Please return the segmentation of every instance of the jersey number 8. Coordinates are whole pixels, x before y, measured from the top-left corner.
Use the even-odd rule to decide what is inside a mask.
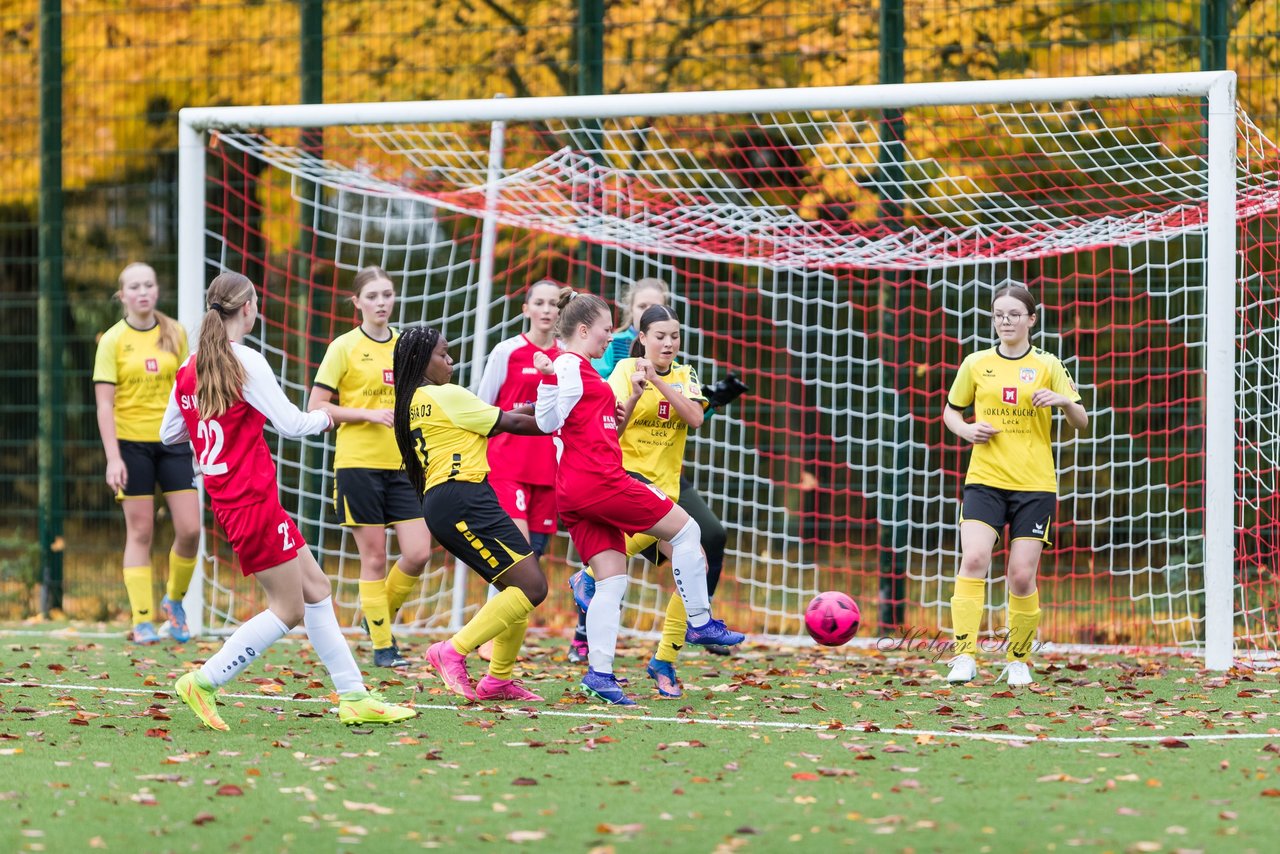
[[[213,419],[197,422],[197,435],[204,445],[199,457],[199,467],[202,474],[212,476],[227,474],[228,468],[226,463],[216,461],[224,446],[224,432],[221,426]]]

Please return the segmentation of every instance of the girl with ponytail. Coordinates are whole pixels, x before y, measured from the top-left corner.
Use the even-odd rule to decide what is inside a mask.
[[[156,308],[160,291],[153,267],[137,262],[127,265],[120,274],[115,296],[125,307],[125,317],[103,334],[98,345],[93,377],[99,429],[107,460],[106,481],[123,510],[126,527],[123,575],[132,613],[132,641],[141,644],[157,643],[152,582],[151,550],[155,520],[154,495],[158,485],[164,497],[174,525],[174,540],[168,555],[168,580],[160,610],[167,623],[171,640],[181,643],[190,639],[182,601],[195,568],[200,526],[199,504],[192,473],[192,459],[188,447],[169,447],[160,442],[159,427],[178,367],[189,354],[184,329]]]
[[[160,428],[160,437],[166,444],[192,443],[213,512],[238,558],[243,575],[256,577],[267,595],[267,608],[241,625],[203,666],[177,679],[176,692],[208,728],[225,731],[228,727],[216,709],[216,692],[292,628],[302,623],[339,696],[339,718],[345,724],[399,721],[417,715],[412,709],[390,704],[364,686],[361,673],[340,630],[331,597],[330,584],[296,527],[279,502],[276,469],[262,431],[267,420],[283,437],[294,438],[325,432],[346,417],[321,410],[304,414],[288,400],[263,356],[239,343],[252,329],[258,317],[257,292],[248,278],[232,272],[217,276],[208,288],[197,353],[178,369],[175,386]]]
[[[556,501],[573,543],[594,576],[594,592],[590,602],[578,601],[585,610],[589,668],[581,683],[585,691],[610,704],[634,705],[619,685],[613,670],[621,607],[628,584],[625,535],[643,533],[670,544],[673,578],[689,621],[683,643],[734,646],[745,638],[712,617],[707,580],[707,563],[701,547],[699,524],[658,488],[630,477],[624,468],[619,433],[627,415],[609,384],[593,368],[590,360],[602,357],[613,332],[609,307],[601,298],[564,288],[560,300],[559,336],[563,353],[554,362],[555,385],[545,381],[540,387],[535,410],[538,425],[546,432],[556,431],[562,451],[557,472]]]

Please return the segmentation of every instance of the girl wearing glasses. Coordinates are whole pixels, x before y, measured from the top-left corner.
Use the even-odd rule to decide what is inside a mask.
[[[1009,548],[1006,571],[1009,595],[1005,669],[1001,675],[1012,687],[1032,684],[1028,661],[1040,619],[1037,572],[1042,551],[1051,541],[1057,494],[1057,479],[1051,444],[1053,409],[1060,406],[1068,423],[1082,432],[1089,420],[1071,376],[1057,357],[1032,345],[1029,337],[1037,321],[1036,303],[1030,292],[1021,285],[1004,285],[994,293],[993,320],[999,344],[969,355],[962,363],[949,392],[943,421],[951,432],[974,446],[964,485],[960,527],[962,557],[951,605],[956,654],[947,678],[950,683],[966,683],[976,678],[976,643],[986,598],[986,579],[995,544],[1008,524]],[[963,412],[973,406],[974,419],[967,422]]]

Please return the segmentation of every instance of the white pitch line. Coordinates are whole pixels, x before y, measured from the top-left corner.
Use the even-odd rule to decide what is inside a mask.
[[[885,727],[868,730],[851,727],[832,728],[830,724],[775,721],[751,721],[660,716],[622,715],[605,712],[588,713],[553,709],[495,709],[491,707],[412,703],[412,708],[429,711],[463,711],[536,717],[557,717],[596,720],[607,718],[617,721],[630,721],[646,723],[694,724],[725,727],[841,732],[865,736],[880,734],[913,737],[923,735],[939,738],[966,739],[976,741],[1068,744],[1091,743],[1156,743],[1168,740],[1184,742],[1271,739],[1280,740],[1280,733],[1225,733],[1218,735],[1195,734],[1150,736],[1082,736],[1078,737],[1025,735],[1010,733],[912,729]],[[164,688],[128,688],[51,683],[15,682],[0,684],[0,688],[28,688],[53,691],[85,691],[140,695],[174,692]],[[299,703],[331,703],[327,698],[297,698],[266,694],[221,693],[220,698]]]

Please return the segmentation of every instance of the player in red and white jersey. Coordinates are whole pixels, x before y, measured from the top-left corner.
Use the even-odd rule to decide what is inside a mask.
[[[331,430],[336,416],[325,409],[304,413],[288,401],[262,355],[239,344],[256,323],[258,312],[256,289],[247,277],[227,272],[215,278],[208,288],[197,351],[178,369],[175,386],[160,428],[160,439],[167,444],[191,442],[214,514],[235,551],[245,575],[254,575],[267,593],[268,608],[242,624],[203,666],[177,679],[177,693],[207,727],[219,730],[229,729],[216,710],[216,692],[293,627],[302,622],[340,697],[339,716],[342,723],[391,722],[416,716],[414,710],[387,703],[365,688],[360,672],[339,627],[331,598],[330,585],[293,522],[280,505],[275,466],[262,431],[266,422],[290,439]]]
[[[555,385],[543,383],[534,409],[539,428],[547,432],[556,431],[560,455],[556,484],[557,505],[575,546],[592,570],[597,583],[586,616],[590,666],[582,684],[588,692],[611,704],[635,704],[622,692],[612,671],[622,603],[627,585],[625,535],[644,532],[671,544],[673,577],[690,619],[686,643],[736,645],[745,637],[712,618],[698,524],[659,489],[630,477],[623,468],[618,432],[619,404],[611,387],[592,366],[590,360],[601,357],[613,331],[609,305],[599,297],[564,288],[561,295],[558,331],[564,353],[554,361]]]
[[[545,435],[534,436],[503,432],[490,437],[488,445],[489,480],[501,505],[529,541],[537,558],[541,557],[557,527],[557,513],[555,499],[556,453],[553,437]],[[543,376],[534,365],[534,357],[540,353],[553,360],[560,355],[555,339],[560,285],[546,279],[533,283],[526,292],[522,313],[529,321],[529,331],[502,341],[489,353],[476,395],[483,401],[506,411],[535,403]]]

